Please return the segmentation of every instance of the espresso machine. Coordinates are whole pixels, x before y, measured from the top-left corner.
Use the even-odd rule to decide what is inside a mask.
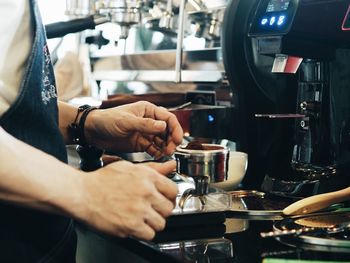
[[[107,90],[108,94],[133,91],[126,82],[139,86],[147,93],[158,92],[193,92],[184,99],[196,103],[196,99],[207,106],[195,111],[192,106],[181,114],[189,123],[184,132],[190,136],[234,140],[236,150],[247,152],[249,157],[249,167],[242,186],[246,189],[258,189],[284,196],[300,197],[337,189],[348,185],[346,172],[350,157],[348,150],[349,108],[347,104],[349,75],[348,42],[349,34],[348,1],[254,1],[195,0],[123,1],[83,1],[67,1],[67,14],[72,18],[80,18],[89,15],[89,21],[95,21],[91,28],[110,21],[120,27],[116,46],[104,44],[96,30],[84,33],[83,38],[92,40],[89,51],[93,79],[99,84],[99,91]],[[115,52],[123,41],[125,45],[122,53]],[[195,48],[189,44],[196,42]],[[97,31],[105,29],[99,26]],[[120,91],[120,86],[127,87]],[[133,50],[127,49],[133,45]]]
[[[250,159],[250,170],[245,182],[247,186],[254,186],[266,192],[287,197],[302,197],[342,188],[349,185],[348,170],[350,159],[349,151],[350,83],[350,33],[348,29],[349,17],[349,1],[260,0],[253,3],[232,2],[228,9],[233,18],[227,16],[223,37],[223,50],[226,69],[230,83],[238,92],[241,129],[241,147],[248,152]],[[239,14],[237,10],[246,11]]]

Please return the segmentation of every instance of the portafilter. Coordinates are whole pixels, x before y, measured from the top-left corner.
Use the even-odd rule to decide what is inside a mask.
[[[223,146],[215,144],[203,144],[192,142],[185,146],[179,146],[176,148],[175,157],[177,164],[177,173],[187,177],[191,177],[194,181],[195,186],[194,189],[189,189],[184,192],[179,201],[179,206],[183,209],[186,201],[192,197],[198,197],[204,207],[206,198],[205,197],[208,193],[209,187],[209,183],[220,182],[227,180],[227,176],[229,155],[229,150]]]

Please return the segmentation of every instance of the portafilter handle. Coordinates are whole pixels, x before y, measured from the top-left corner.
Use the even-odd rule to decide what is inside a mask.
[[[87,29],[95,29],[96,26],[105,23],[109,22],[111,20],[107,17],[93,16],[87,16],[87,17],[75,19],[68,21],[57,22],[45,25],[46,33],[48,39],[56,38],[65,36],[66,35],[72,33],[80,32]]]
[[[102,167],[103,163],[102,159],[103,151],[95,147],[91,146],[84,146],[78,145],[76,149],[78,154],[79,154],[80,160],[80,169],[87,172],[96,170]]]

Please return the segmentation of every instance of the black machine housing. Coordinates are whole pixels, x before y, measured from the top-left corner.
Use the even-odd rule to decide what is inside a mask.
[[[227,9],[222,42],[226,73],[233,90],[237,93],[240,120],[238,128],[240,136],[239,144],[240,150],[247,151],[249,158],[249,165],[247,174],[243,183],[245,188],[257,188],[274,194],[292,197],[300,197],[335,190],[349,185],[350,142],[350,61],[349,0],[255,0],[253,1],[232,1]],[[277,55],[281,55],[299,57],[303,60],[296,74],[271,73]],[[290,113],[304,117],[292,118],[258,118],[256,114],[267,116],[276,116]]]

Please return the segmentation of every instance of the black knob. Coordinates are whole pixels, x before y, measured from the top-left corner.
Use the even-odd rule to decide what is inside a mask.
[[[301,110],[306,111],[308,111],[316,113],[320,111],[320,103],[316,101],[305,101],[300,104],[300,106]]]
[[[305,130],[308,130],[309,128],[309,119],[305,118],[304,120],[303,118],[300,122],[300,127]]]
[[[100,32],[96,35],[87,37],[86,36],[85,43],[90,44],[94,44],[98,46],[98,49],[101,49],[101,47],[108,44],[109,42],[109,40],[103,37],[102,31],[98,31]]]

